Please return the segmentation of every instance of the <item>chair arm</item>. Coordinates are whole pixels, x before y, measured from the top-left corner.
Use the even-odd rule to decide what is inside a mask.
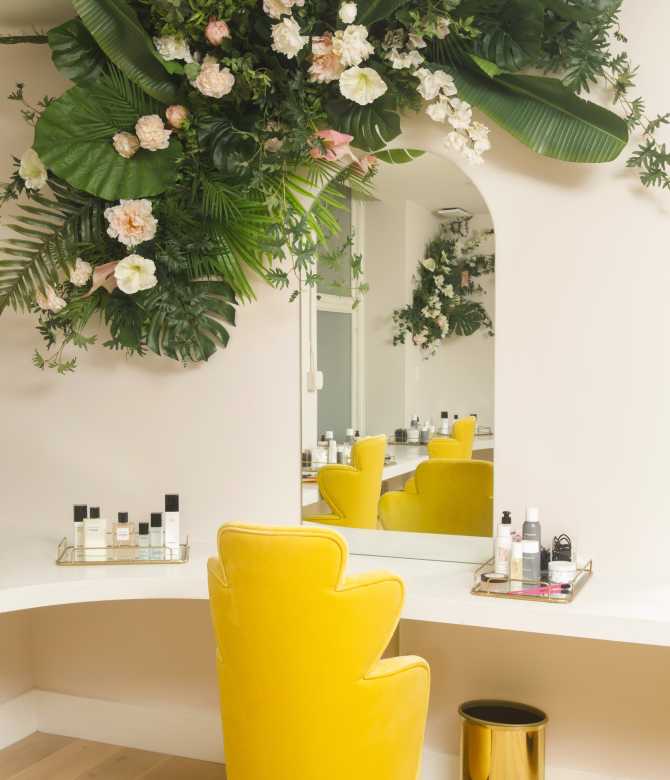
[[[407,481],[404,486],[404,491],[410,493],[417,494],[416,485],[416,480],[415,476],[411,476]]]

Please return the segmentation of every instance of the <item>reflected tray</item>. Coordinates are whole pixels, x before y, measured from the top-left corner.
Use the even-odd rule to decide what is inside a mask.
[[[189,560],[190,547],[188,538],[176,549],[166,547],[108,546],[96,548],[89,548],[75,547],[66,537],[58,545],[56,564],[62,566],[118,565],[149,564],[183,564]]]
[[[483,580],[481,576],[494,573],[494,560],[492,557],[477,569],[474,576],[474,584],[470,593],[477,596],[538,602],[542,603],[561,604],[572,603],[592,575],[592,561],[590,560],[582,567],[578,567],[576,576],[569,585],[569,590],[548,590],[561,587],[546,580],[512,580],[508,579],[501,583]],[[524,591],[534,591],[547,589],[546,593],[528,593]]]

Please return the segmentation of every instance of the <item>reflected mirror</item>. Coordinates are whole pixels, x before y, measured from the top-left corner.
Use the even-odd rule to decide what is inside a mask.
[[[339,213],[340,232],[322,249],[316,286],[304,288],[302,300],[302,521],[336,526],[348,539],[352,552],[480,562],[490,555],[493,520],[495,253],[492,218],[479,191],[465,173],[449,160],[427,153],[406,164],[377,163],[370,196],[359,198],[345,191],[346,208]]]

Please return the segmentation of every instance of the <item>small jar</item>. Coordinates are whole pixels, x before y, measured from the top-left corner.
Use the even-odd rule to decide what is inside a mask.
[[[549,562],[549,579],[551,583],[562,584],[569,584],[573,582],[577,574],[577,567],[575,562],[571,561],[566,561],[558,560]]]

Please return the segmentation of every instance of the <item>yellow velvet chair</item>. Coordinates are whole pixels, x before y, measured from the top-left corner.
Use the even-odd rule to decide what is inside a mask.
[[[473,415],[459,420],[454,423],[451,436],[433,438],[427,445],[429,458],[471,459],[472,455],[476,426],[476,419]]]
[[[379,515],[382,527],[391,530],[481,536],[491,536],[493,524],[493,464],[487,461],[467,460],[431,459],[419,464],[412,489],[388,492],[382,496],[379,505]]]
[[[348,550],[341,536],[327,528],[285,527],[224,525],[218,532],[218,557],[208,563],[210,605],[216,640],[225,757],[228,780],[414,780],[418,778],[429,691],[429,666],[419,657],[380,658],[396,628],[403,600],[403,580],[385,571],[344,578]]]
[[[321,495],[333,512],[329,515],[312,516],[304,519],[309,521],[358,528],[376,528],[378,523],[377,508],[380,494],[386,447],[386,436],[381,435],[361,439],[352,446],[352,466],[337,464],[323,466],[318,473],[318,486]]]

